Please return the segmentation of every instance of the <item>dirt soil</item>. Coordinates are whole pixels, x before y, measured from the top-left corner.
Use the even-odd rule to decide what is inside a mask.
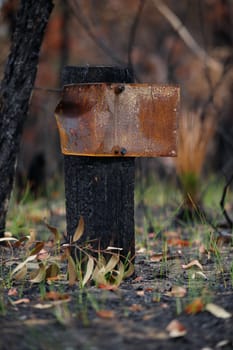
[[[0,339],[0,350],[60,349],[64,350],[81,349],[89,350],[104,349],[188,349],[192,350],[199,349],[207,350],[214,349],[233,349],[233,317],[223,318],[206,310],[202,304],[197,311],[194,306],[187,308],[187,306],[198,300],[205,305],[209,303],[218,305],[233,316],[233,278],[232,274],[233,249],[231,244],[223,244],[220,249],[221,257],[205,253],[201,255],[194,243],[191,247],[185,247],[181,240],[180,244],[170,244],[165,259],[163,253],[160,257],[162,246],[162,239],[156,238],[150,233],[151,246],[147,249],[138,249],[135,265],[135,274],[121,284],[116,291],[98,289],[93,284],[82,290],[75,286],[70,287],[66,284],[53,286],[57,291],[68,296],[67,300],[48,301],[42,300],[42,294],[52,288],[45,284],[46,290],[42,291],[42,286],[37,284],[32,285],[27,282],[22,286],[17,285],[19,295],[9,297],[7,288],[2,287],[0,304],[1,308],[0,323],[1,334]],[[197,258],[203,269],[196,267],[192,269],[186,269],[181,266]],[[178,333],[169,331],[168,325],[174,320],[178,320]],[[22,298],[26,301],[19,304],[13,304],[12,301]],[[4,248],[0,247],[2,259],[4,254]]]

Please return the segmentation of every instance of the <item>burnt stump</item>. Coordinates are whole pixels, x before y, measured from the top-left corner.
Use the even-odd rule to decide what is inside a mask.
[[[124,152],[122,156],[110,157],[64,155],[64,165],[66,208],[67,232],[67,241],[71,241],[81,216],[83,217],[85,226],[81,241],[93,240],[92,245],[96,248],[106,249],[108,246],[112,246],[122,248],[121,254],[124,258],[129,255],[132,259],[135,254],[134,209],[134,188],[135,166],[135,157],[130,157],[124,158]],[[62,74],[62,85],[88,83],[133,83],[133,78],[132,73],[128,68],[108,67],[85,67],[65,67]]]

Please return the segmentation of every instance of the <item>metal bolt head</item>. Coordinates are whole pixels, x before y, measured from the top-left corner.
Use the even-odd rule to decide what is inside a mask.
[[[123,157],[127,152],[128,151],[124,148],[121,148],[120,152]]]
[[[117,85],[114,89],[115,94],[118,95],[124,91],[125,90],[125,86],[123,85]]]

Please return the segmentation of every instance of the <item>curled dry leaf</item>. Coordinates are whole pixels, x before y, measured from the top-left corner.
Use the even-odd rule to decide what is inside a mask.
[[[44,264],[42,263],[39,264],[39,269],[38,269],[36,274],[35,277],[30,280],[31,283],[39,283],[45,280],[46,272],[46,268]]]
[[[13,237],[2,237],[4,238],[0,238],[0,242],[6,242],[9,241],[7,242],[12,241],[17,241],[19,240]]]
[[[13,277],[14,277],[14,279],[18,281],[23,280],[26,276],[27,272],[28,268],[27,270],[27,265],[25,265],[27,264],[23,265],[21,269],[15,273]]]
[[[99,285],[98,283],[98,288],[100,289],[112,291],[116,290],[118,287],[117,285],[111,284],[106,284],[108,283],[104,284],[100,283]]]
[[[199,261],[197,260],[192,260],[191,262],[187,264],[183,264],[182,267],[184,269],[189,269],[193,267],[197,267],[201,270],[203,270],[203,268]]]
[[[8,292],[8,296],[17,296],[18,294],[17,288],[11,287],[13,288],[10,288]]]
[[[56,280],[60,271],[60,270],[59,266],[55,263],[53,263],[47,267],[46,270],[46,274],[45,278],[51,280]]]
[[[195,314],[200,312],[204,310],[204,304],[201,298],[197,298],[195,299],[189,304],[185,307],[185,312],[188,314]]]
[[[45,223],[46,227],[49,229],[52,234],[53,234],[55,243],[56,243],[60,242],[61,238],[62,238],[60,233],[59,232],[57,228],[52,226],[47,223]]]
[[[131,261],[129,261],[124,271],[124,275],[123,278],[128,278],[133,275],[134,271],[135,271],[134,266]]]
[[[157,253],[159,254],[155,254],[150,257],[150,261],[153,262],[159,262],[163,260],[164,256],[164,254],[162,253]]]
[[[84,287],[87,282],[88,282],[92,275],[94,267],[94,260],[93,258],[89,256],[86,269],[86,272],[82,282],[82,286]]]
[[[71,299],[72,298],[68,295],[70,294],[64,293],[60,293],[55,291],[51,291],[46,293],[44,298],[45,300],[56,301],[70,301]]]
[[[16,266],[16,267],[11,273],[11,277],[14,277],[15,278],[16,273],[23,269],[25,270],[25,265],[26,267],[27,263],[36,259],[37,255],[32,255],[30,256],[24,261]]]
[[[180,337],[184,336],[187,332],[187,331],[183,324],[177,320],[175,319],[171,321],[166,328],[169,334],[169,336],[173,338]]]
[[[115,267],[119,261],[119,255],[115,254],[113,255],[112,255],[107,264],[104,268],[105,272],[106,275],[107,273],[112,271]]]
[[[133,304],[127,308],[130,309],[128,310],[135,312],[142,311],[143,309],[142,305],[138,304]]]
[[[171,291],[167,292],[166,293],[167,296],[173,296],[179,298],[181,298],[185,296],[187,292],[186,288],[181,286],[172,286],[172,287]]]
[[[24,242],[28,242],[28,237],[26,236],[23,237],[18,240],[19,241],[14,242],[12,246],[15,248],[19,248]]]
[[[226,310],[221,307],[217,305],[212,303],[208,303],[205,308],[205,310],[209,312],[213,315],[219,318],[226,319],[227,319],[232,317],[231,313],[227,312]]]
[[[192,279],[194,279],[198,277],[202,277],[203,279],[208,280],[207,276],[201,271],[197,271],[192,275]]]
[[[145,294],[144,290],[140,290],[136,292],[137,295],[141,297],[145,295]]]
[[[77,275],[75,263],[73,259],[70,254],[69,250],[67,247],[66,251],[68,262],[68,276],[69,284],[70,286],[74,285],[77,279]]]
[[[96,312],[97,316],[101,318],[110,319],[114,318],[115,316],[115,312],[112,310],[100,310]]]
[[[189,247],[190,245],[190,241],[186,240],[184,240],[177,238],[171,238],[167,240],[167,244],[170,246],[186,247]]]
[[[84,230],[84,220],[82,216],[80,216],[79,222],[77,227],[73,236],[72,242],[75,242],[79,240],[83,234]]]
[[[92,278],[98,286],[99,288],[103,289],[114,290],[119,286],[123,279],[124,275],[124,267],[123,263],[119,260],[119,255],[115,254],[111,256],[111,257],[107,263],[106,265],[105,260],[106,259],[99,259],[93,272]]]
[[[23,304],[21,303],[27,304],[25,303],[30,303],[30,299],[28,298],[21,298],[23,299],[19,299],[15,301],[11,301],[12,304],[14,305]]]
[[[46,303],[46,304],[37,303],[39,304],[35,304],[33,307],[37,309],[42,309],[40,310],[47,309],[53,307],[53,304],[49,303],[51,304]]]
[[[36,242],[35,246],[31,251],[29,255],[31,256],[33,255],[37,255],[43,248],[45,243],[43,242]]]

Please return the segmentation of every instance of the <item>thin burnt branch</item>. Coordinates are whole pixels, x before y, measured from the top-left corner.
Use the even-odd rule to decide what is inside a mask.
[[[222,212],[228,224],[230,229],[232,229],[233,227],[233,222],[226,210],[225,206],[225,202],[228,189],[233,180],[233,173],[226,183],[223,189],[222,197],[221,198],[220,202],[220,206],[222,210]]]
[[[214,99],[218,90],[222,85],[224,81],[227,76],[228,72],[232,69],[232,65],[227,65],[224,69],[218,81],[215,85],[211,90],[208,98],[205,102],[202,107],[201,115],[200,116],[202,120],[206,117],[205,116],[206,112],[210,105],[212,105],[215,111],[219,113],[219,109],[215,106],[214,101]]]
[[[87,34],[100,49],[106,54],[117,64],[125,66],[127,64],[122,60],[118,57],[118,56],[113,50],[113,49],[106,45],[104,41],[99,37],[95,34],[92,28],[87,19],[84,15],[82,10],[79,4],[78,0],[70,0],[69,3],[70,8],[71,12],[75,17],[78,21],[81,26],[83,27]]]
[[[142,14],[144,6],[146,2],[146,0],[139,0],[139,3],[137,11],[131,27],[129,35],[128,52],[128,66],[132,69],[133,69],[132,54],[134,45],[135,45],[136,34],[138,29],[139,24]]]
[[[153,3],[159,12],[163,15],[184,42],[195,55],[210,68],[214,69],[215,70],[220,71],[224,68],[223,67],[222,63],[210,56],[208,54],[196,41],[188,30],[184,25],[179,18],[163,1],[159,0],[153,0]]]

